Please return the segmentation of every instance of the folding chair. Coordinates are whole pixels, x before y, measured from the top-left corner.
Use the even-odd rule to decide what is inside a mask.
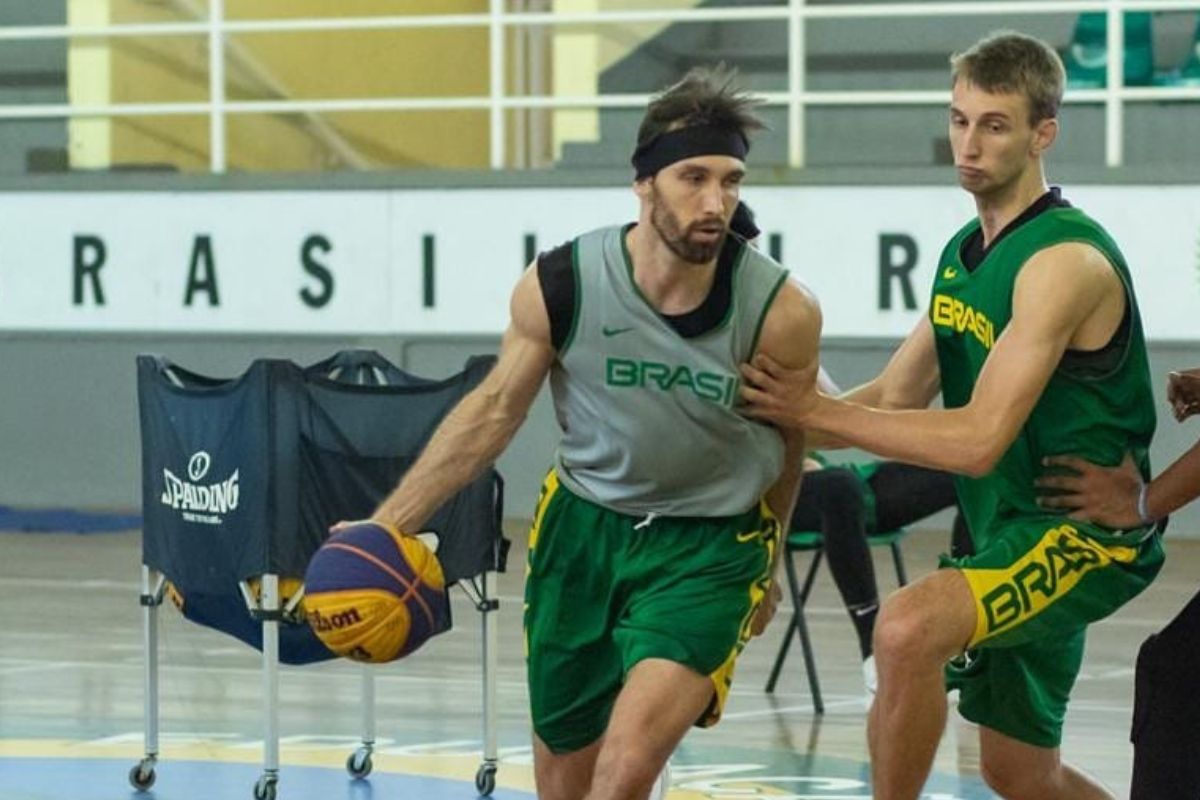
[[[769,693],[773,692],[791,644],[793,631],[799,636],[815,713],[824,714],[824,708],[811,640],[804,613],[817,573],[824,556],[824,543],[822,533],[813,531],[793,531],[788,536],[785,544],[784,561],[788,583],[794,609],[788,628],[782,641],[765,689]],[[867,535],[869,546],[888,546],[891,550],[899,585],[908,583],[899,541],[908,533],[904,528],[891,531]],[[814,553],[802,585],[798,578],[794,556],[802,552]]]

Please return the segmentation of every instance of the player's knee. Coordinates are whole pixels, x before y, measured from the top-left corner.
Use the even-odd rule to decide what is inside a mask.
[[[929,633],[936,625],[927,609],[901,601],[895,595],[883,603],[874,629],[873,640],[874,651],[880,668],[886,668],[890,665],[905,665],[929,662],[941,662],[945,657],[940,641]]]
[[[906,614],[892,608],[885,601],[877,619],[873,635],[873,647],[877,663],[881,669],[891,664],[903,664],[912,663],[914,658],[920,657],[922,645],[919,622],[910,614]]]
[[[592,796],[603,798],[641,797],[649,790],[662,768],[665,759],[633,743],[607,742],[597,762],[592,784]]]
[[[1010,760],[998,762],[989,760],[985,757],[981,763],[980,773],[987,785],[997,794],[1006,800],[1033,800],[1047,796],[1048,781],[1053,777],[1033,768],[1033,765],[1023,765]]]
[[[534,769],[538,795],[541,800],[576,800],[587,792],[592,780],[593,769],[596,757],[596,744],[572,752],[556,754],[535,734],[534,749]]]

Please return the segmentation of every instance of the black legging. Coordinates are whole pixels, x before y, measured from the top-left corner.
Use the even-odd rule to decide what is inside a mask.
[[[835,466],[805,473],[790,529],[821,531],[824,537],[824,548],[834,580],[847,607],[859,607],[877,602],[878,596],[874,571],[866,536],[874,533],[891,531],[954,505],[956,498],[952,476],[948,473],[903,463],[882,462],[868,481],[876,497],[876,527],[867,531],[863,485],[849,469]],[[952,552],[956,555],[970,553],[970,548],[965,526],[956,517]]]

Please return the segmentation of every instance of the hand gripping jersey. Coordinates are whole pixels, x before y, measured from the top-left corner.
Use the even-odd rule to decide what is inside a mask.
[[[579,496],[621,513],[711,517],[739,514],[754,506],[780,473],[783,459],[783,440],[774,428],[742,417],[737,411],[740,364],[752,356],[766,311],[787,275],[782,267],[744,242],[735,241],[731,298],[725,318],[703,333],[685,338],[646,300],[633,280],[632,262],[625,246],[625,227],[609,227],[583,235],[571,244],[576,285],[573,326],[549,377],[556,410],[564,434],[556,455],[556,469],[564,486]]]

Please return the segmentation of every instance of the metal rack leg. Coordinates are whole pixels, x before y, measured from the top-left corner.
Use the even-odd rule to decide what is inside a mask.
[[[279,769],[279,740],[278,715],[279,687],[278,683],[279,661],[279,612],[281,607],[278,574],[264,574],[261,579],[261,597],[260,610],[264,612],[263,621],[263,687],[265,720],[264,743],[264,771],[254,788],[255,800],[275,800]]]
[[[145,755],[129,772],[129,781],[134,788],[140,791],[149,790],[156,780],[155,768],[159,752],[158,639],[158,608],[161,603],[165,581],[164,575],[144,564],[141,568],[141,591],[140,602],[142,607],[144,659],[144,721]]]
[[[487,797],[494,791],[498,760],[498,744],[496,710],[496,678],[498,666],[497,647],[498,623],[494,615],[499,606],[498,601],[490,599],[488,594],[489,572],[484,572],[481,577],[480,601],[478,606],[482,616],[483,642],[483,715],[484,737],[483,761],[477,772],[475,782],[479,795]]]
[[[362,745],[346,759],[346,769],[351,776],[357,779],[365,778],[372,770],[373,766],[372,756],[376,737],[375,681],[373,672],[370,666],[364,664],[360,666],[361,674],[363,718]]]

